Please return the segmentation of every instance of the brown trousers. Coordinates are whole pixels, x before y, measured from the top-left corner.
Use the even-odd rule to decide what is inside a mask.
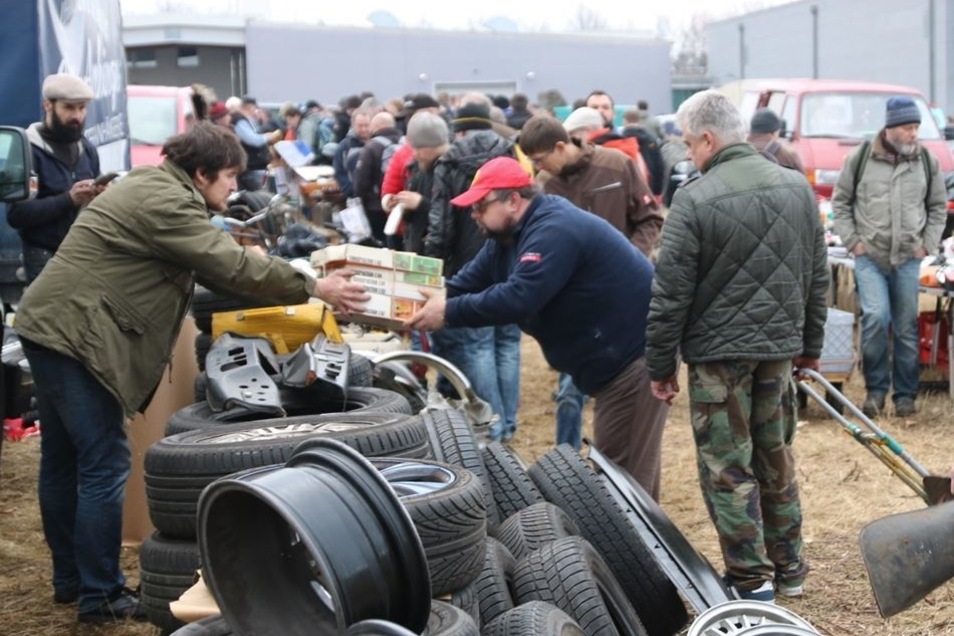
[[[595,445],[598,450],[625,470],[658,502],[660,494],[662,437],[668,411],[668,405],[654,397],[651,392],[649,376],[644,357],[640,357],[628,366],[607,385],[595,394],[594,416]]]

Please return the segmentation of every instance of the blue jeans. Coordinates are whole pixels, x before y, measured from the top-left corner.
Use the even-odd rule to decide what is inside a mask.
[[[912,259],[890,271],[883,270],[868,256],[862,255],[855,258],[855,278],[862,312],[861,329],[862,365],[867,392],[886,395],[893,384],[895,402],[900,398],[916,398],[920,374],[918,320],[918,303],[920,260]],[[891,338],[893,359],[889,367],[889,333]]]
[[[579,451],[581,446],[582,412],[587,396],[578,389],[570,375],[562,372],[559,374],[558,389],[556,396],[556,445],[569,444]]]
[[[31,368],[42,429],[38,493],[43,530],[53,558],[53,585],[58,595],[69,596],[78,594],[79,613],[93,610],[104,601],[115,598],[126,582],[119,563],[122,534],[122,514],[125,484],[130,470],[130,451],[124,428],[124,414],[118,400],[96,380],[80,362],[24,339],[24,351]]]
[[[488,403],[499,419],[490,429],[491,438],[498,439],[512,437],[516,429],[516,415],[519,404],[520,354],[520,331],[516,325],[473,328],[445,328],[432,333],[433,352],[454,364],[469,380],[476,395]]]

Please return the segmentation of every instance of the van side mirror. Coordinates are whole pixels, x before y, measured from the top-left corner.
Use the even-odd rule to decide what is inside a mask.
[[[780,123],[779,136],[782,138],[788,138],[789,134],[787,127],[787,123],[785,119],[780,119]]]
[[[35,187],[31,189],[32,176],[31,157],[29,143],[24,130],[20,128],[7,126],[0,126],[0,203],[12,203],[30,198],[35,195]]]
[[[944,128],[944,134],[945,140],[950,141],[954,140],[954,125],[949,125]]]

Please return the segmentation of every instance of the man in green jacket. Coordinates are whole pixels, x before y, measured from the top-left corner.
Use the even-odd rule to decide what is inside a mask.
[[[654,396],[669,402],[679,393],[677,350],[688,364],[689,397],[702,491],[721,544],[728,582],[746,599],[774,601],[773,579],[781,595],[799,596],[808,567],[801,555],[801,514],[791,446],[795,421],[790,379],[793,367],[818,369],[827,312],[825,294],[828,284],[827,251],[812,192],[804,176],[765,159],[747,142],[739,112],[726,97],[715,91],[704,91],[685,101],[677,112],[690,157],[703,174],[686,182],[676,193],[662,233],[647,329],[647,358]]]
[[[922,114],[914,100],[905,95],[887,99],[885,126],[871,142],[864,143],[846,157],[832,199],[835,229],[842,242],[854,254],[855,276],[861,310],[861,334],[862,364],[867,394],[861,410],[870,418],[883,414],[887,392],[893,388],[894,411],[897,416],[906,417],[915,414],[920,372],[918,320],[920,264],[922,259],[937,252],[947,218],[947,195],[937,159],[917,142]]]
[[[245,154],[235,134],[225,128],[202,122],[164,144],[162,166],[139,168],[101,194],[81,213],[55,255],[23,296],[15,325],[31,367],[42,425],[39,495],[44,534],[53,556],[54,601],[78,604],[78,620],[91,624],[144,616],[138,597],[126,588],[119,562],[124,487],[130,468],[130,453],[123,421],[146,405],[166,367],[196,280],[214,288],[256,295],[279,304],[305,303],[312,295],[348,312],[367,299],[361,286],[350,282],[350,272],[315,280],[282,260],[250,251],[210,224],[207,210],[225,210],[229,194],[236,189],[236,175],[245,168]]]

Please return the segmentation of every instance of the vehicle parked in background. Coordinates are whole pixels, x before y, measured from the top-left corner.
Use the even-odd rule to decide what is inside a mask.
[[[790,142],[802,159],[807,177],[819,197],[830,199],[846,156],[866,139],[871,139],[884,125],[886,101],[892,96],[905,95],[914,99],[921,114],[919,141],[938,158],[943,178],[947,181],[954,175],[954,157],[937,125],[925,98],[917,89],[904,86],[859,81],[803,79],[755,79],[736,81],[718,88],[737,103],[746,124],[757,108],[769,107],[783,120],[782,136]]]
[[[169,137],[184,132],[191,126],[195,119],[192,97],[192,88],[184,87],[141,85],[127,85],[127,108],[131,147],[131,167],[146,165],[158,165],[161,161],[161,148]]]

